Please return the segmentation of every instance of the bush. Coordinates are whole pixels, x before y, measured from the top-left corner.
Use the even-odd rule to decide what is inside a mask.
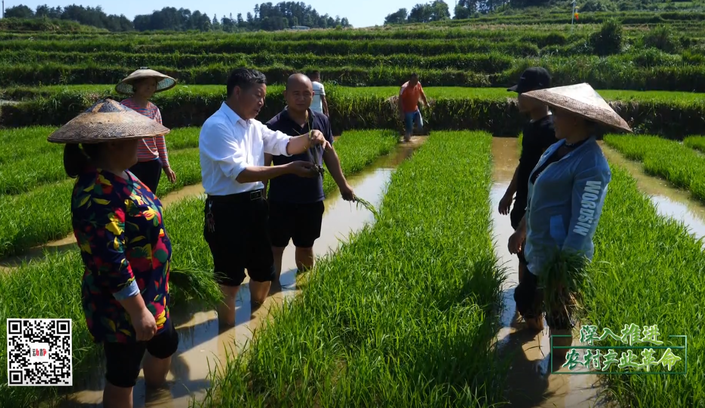
[[[602,24],[600,31],[593,33],[590,37],[590,42],[594,50],[595,54],[602,56],[616,54],[622,50],[623,36],[622,24],[617,19],[611,19]]]
[[[648,31],[643,38],[643,43],[645,47],[655,48],[668,53],[677,53],[680,48],[680,41],[676,39],[670,27],[664,25],[660,25]]]

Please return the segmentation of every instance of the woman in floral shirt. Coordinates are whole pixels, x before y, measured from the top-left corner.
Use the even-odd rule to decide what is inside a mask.
[[[85,267],[82,289],[82,300],[87,326],[95,342],[103,344],[106,361],[106,385],[103,397],[104,407],[132,407],[132,390],[138,377],[143,356],[147,350],[144,368],[147,385],[158,386],[163,383],[170,368],[171,358],[178,348],[179,339],[169,315],[169,278],[171,255],[171,244],[163,224],[161,203],[148,188],[128,170],[137,160],[139,138],[168,133],[169,129],[113,100],[108,99],[97,103],[50,136],[48,141],[66,144],[64,154],[64,167],[69,176],[77,179],[73,191],[71,206],[74,232]]]

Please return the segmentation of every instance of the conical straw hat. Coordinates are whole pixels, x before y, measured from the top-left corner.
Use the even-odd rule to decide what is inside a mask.
[[[116,87],[116,91],[123,94],[134,94],[134,89],[132,83],[137,80],[148,78],[153,78],[158,79],[157,89],[156,92],[161,92],[173,88],[176,84],[176,80],[169,76],[154,70],[143,67],[135,71],[118,83]]]
[[[602,97],[587,83],[583,83],[573,85],[537,90],[524,93],[520,96],[543,103],[551,107],[564,110],[589,120],[611,127],[629,132],[633,132],[626,121],[618,115]]]
[[[170,130],[152,119],[137,112],[109,98],[99,101],[85,111],[74,118],[49,136],[47,141],[55,143],[98,143],[115,140],[141,138],[167,134]]]

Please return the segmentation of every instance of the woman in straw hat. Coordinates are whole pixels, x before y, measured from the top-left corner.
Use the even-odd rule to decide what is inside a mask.
[[[146,68],[140,68],[121,81],[116,87],[116,92],[132,96],[121,101],[122,104],[162,124],[162,118],[159,108],[149,100],[156,93],[172,89],[176,84],[175,79],[157,71]],[[138,163],[130,169],[152,192],[156,193],[160,178],[162,169],[171,183],[176,182],[176,176],[169,163],[167,150],[163,134],[154,137],[144,138],[140,141],[138,151]]]
[[[128,170],[137,162],[137,150],[142,138],[166,134],[170,130],[109,98],[97,103],[48,137],[49,142],[65,143],[64,164],[66,173],[76,180],[72,195],[71,205],[73,229],[85,268],[82,287],[82,301],[87,327],[95,342],[103,344],[106,361],[106,384],[103,395],[104,407],[132,407],[132,390],[138,376],[142,359],[147,350],[144,369],[147,386],[158,386],[163,383],[170,368],[171,357],[177,350],[179,339],[169,315],[169,277],[172,248],[163,221],[161,203],[149,189]]]
[[[553,301],[547,304],[547,321],[554,334],[569,334],[573,326],[570,313],[576,295],[569,290],[577,288],[562,277],[556,279],[555,271],[558,257],[564,253],[567,259],[591,260],[594,253],[593,237],[599,222],[608,185],[611,180],[611,170],[596,140],[595,132],[600,125],[631,132],[628,125],[602,98],[590,85],[584,83],[575,85],[531,91],[523,94],[519,97],[548,105],[553,111],[555,134],[558,141],[548,148],[530,174],[527,211],[517,230],[509,239],[509,252],[516,253],[523,247],[528,273],[514,291],[517,309],[531,328],[543,329],[541,306],[543,299],[542,287],[553,299],[560,298],[558,308]],[[565,357],[566,348],[554,353],[560,359]],[[554,338],[554,344],[560,343],[559,338]],[[538,275],[543,278],[540,285]]]

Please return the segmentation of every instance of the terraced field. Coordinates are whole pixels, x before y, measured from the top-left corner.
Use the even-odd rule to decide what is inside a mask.
[[[559,14],[528,11],[523,15],[480,16],[469,20],[361,30],[327,30],[292,33],[140,33],[118,34],[83,31],[71,35],[0,31],[0,100],[15,101],[0,108],[0,262],[70,235],[69,199],[72,183],[63,173],[61,147],[46,142],[47,135],[101,97],[119,98],[112,85],[135,68],[146,65],[178,77],[179,87],[154,97],[168,127],[173,129],[166,139],[178,183],[161,180],[157,193],[161,198],[199,184],[198,131],[204,120],[223,103],[226,75],[237,66],[260,67],[269,78],[267,101],[259,119],[265,121],[284,108],[282,81],[293,71],[321,70],[325,83],[337,148],[345,176],[364,175],[377,159],[395,151],[402,128],[392,98],[412,71],[419,73],[432,106],[422,109],[429,137],[393,174],[374,224],[360,228],[338,251],[320,260],[302,284],[301,295],[274,312],[246,348],[214,374],[202,403],[206,406],[490,406],[507,401],[508,356],[500,353],[494,341],[503,304],[502,287],[506,272],[493,253],[495,233],[490,205],[493,166],[512,164],[492,162],[492,136],[520,136],[525,119],[517,110],[515,95],[506,91],[526,66],[539,64],[550,69],[557,85],[588,81],[634,129],[635,135],[605,135],[604,143],[645,168],[650,175],[705,202],[705,81],[705,14],[697,12],[586,13],[572,32]],[[700,241],[683,226],[660,214],[627,171],[612,162],[613,178],[596,238],[596,259],[589,268],[593,280],[586,293],[587,318],[581,323],[620,330],[625,324],[659,325],[662,340],[668,335],[688,335],[688,375],[604,375],[603,393],[623,407],[697,407],[705,405],[702,332],[705,260]],[[0,340],[5,345],[6,317],[73,318],[74,378],[94,376],[101,350],[90,342],[80,305],[81,263],[77,251],[46,251],[29,263],[0,269]],[[165,206],[166,224],[174,245],[175,267],[207,272],[213,264],[202,236],[202,196],[188,195]],[[56,405],[67,390],[53,388],[7,387],[5,369],[0,373],[0,406]],[[596,39],[611,15],[622,21],[620,51],[607,53]],[[187,289],[174,284],[175,298],[181,305],[192,302]],[[329,176],[323,182],[327,195],[336,191]]]

